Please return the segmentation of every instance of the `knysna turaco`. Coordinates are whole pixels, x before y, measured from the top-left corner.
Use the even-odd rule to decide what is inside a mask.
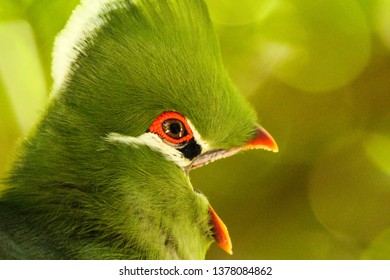
[[[277,152],[276,144],[270,135],[256,123],[256,113],[232,85],[222,65],[218,43],[204,1],[197,0],[84,0],[76,9],[55,42],[52,69],[54,84],[50,101],[41,119],[25,140],[5,182],[7,186],[0,199],[0,258],[11,259],[204,259],[211,242],[216,241],[226,252],[231,253],[231,242],[225,226],[202,193],[193,188],[189,179],[190,171],[217,159],[227,157],[243,150],[260,148]]]

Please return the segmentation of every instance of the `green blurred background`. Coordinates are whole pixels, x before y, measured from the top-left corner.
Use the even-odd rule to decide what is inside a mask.
[[[261,151],[250,151],[191,172],[193,184],[208,196],[212,204],[227,225],[233,242],[234,256],[228,256],[214,244],[208,254],[208,259],[390,259],[390,1],[386,0],[256,0],[207,0],[220,42],[225,65],[236,85],[256,108],[262,124],[277,140],[280,150],[278,154]],[[49,97],[52,81],[50,73],[51,54],[54,37],[62,28],[79,0],[0,0],[0,177],[4,176],[19,143],[37,119]]]

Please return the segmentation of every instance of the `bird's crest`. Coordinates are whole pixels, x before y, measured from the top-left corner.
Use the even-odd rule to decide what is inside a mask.
[[[54,45],[52,69],[52,75],[54,82],[54,93],[58,91],[66,82],[71,74],[76,70],[78,57],[82,54],[86,54],[88,47],[93,44],[95,39],[105,27],[113,28],[111,24],[114,11],[126,11],[128,18],[134,17],[138,23],[138,29],[144,22],[145,25],[155,25],[156,29],[161,29],[160,36],[165,34],[162,30],[167,25],[171,26],[175,25],[181,28],[187,28],[190,35],[195,29],[200,32],[211,29],[211,25],[209,21],[206,7],[202,0],[179,1],[169,0],[150,1],[140,0],[82,0],[80,5],[75,9],[65,27],[56,39]],[[203,39],[207,40],[211,46],[215,43],[206,36]],[[167,37],[167,40],[176,40],[181,38]],[[204,23],[208,25],[205,29]],[[190,10],[191,15],[187,15]]]

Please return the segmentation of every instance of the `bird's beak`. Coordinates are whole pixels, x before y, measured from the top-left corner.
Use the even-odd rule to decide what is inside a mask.
[[[271,135],[263,128],[258,125],[254,134],[254,137],[241,147],[236,147],[226,150],[221,149],[219,150],[211,150],[204,153],[197,157],[188,167],[188,171],[202,166],[219,159],[229,157],[243,150],[256,149],[262,149],[274,152],[278,152],[278,147],[275,141]]]
[[[278,152],[278,146],[273,138],[265,129],[258,125],[253,138],[241,147],[235,147],[231,149],[225,150],[211,150],[201,155],[194,160],[189,167],[188,171],[195,168],[202,166],[218,159],[225,158],[233,155],[243,150],[256,149],[262,149],[274,152]],[[232,254],[232,245],[230,237],[226,226],[221,219],[217,214],[213,208],[209,204],[210,222],[212,228],[213,236],[216,242],[223,250],[229,254]]]
[[[278,147],[274,139],[273,138],[265,129],[258,125],[255,133],[255,137],[246,143],[247,144],[242,147],[243,150],[256,149],[262,149],[274,152],[278,152]]]

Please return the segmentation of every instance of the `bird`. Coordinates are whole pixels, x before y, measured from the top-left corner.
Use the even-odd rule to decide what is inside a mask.
[[[233,84],[223,64],[218,40],[204,0],[83,0],[74,10],[64,28],[54,40],[52,67],[53,85],[48,103],[37,123],[22,141],[4,183],[7,187],[0,195],[0,259],[113,259],[146,260],[204,259],[211,244],[215,242],[227,253],[232,254],[232,245],[227,228],[203,193],[192,186],[189,173],[195,169],[246,150],[261,149],[275,152],[279,150],[274,139],[258,122],[257,113]]]

